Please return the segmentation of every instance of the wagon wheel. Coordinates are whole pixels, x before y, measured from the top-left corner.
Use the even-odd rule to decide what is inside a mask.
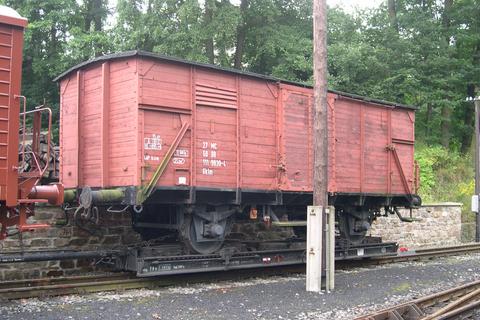
[[[213,240],[205,241],[200,241],[202,242],[197,241],[197,236],[192,215],[185,216],[183,227],[182,234],[183,241],[189,251],[193,253],[208,254],[214,253],[221,248],[224,242],[224,239]]]
[[[368,230],[358,231],[352,232],[354,229],[355,217],[343,211],[338,217],[338,225],[341,237],[345,239],[352,244],[359,244],[365,239]]]

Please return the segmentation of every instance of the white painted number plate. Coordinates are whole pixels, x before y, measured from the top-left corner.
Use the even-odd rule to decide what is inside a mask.
[[[364,249],[363,248],[359,248],[358,250],[357,248],[357,256],[363,256],[364,254]]]

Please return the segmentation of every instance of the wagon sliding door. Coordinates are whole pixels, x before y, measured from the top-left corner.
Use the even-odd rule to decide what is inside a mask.
[[[298,87],[294,89],[289,86],[282,86],[281,95],[281,110],[279,122],[280,126],[280,181],[280,185],[283,190],[298,191],[304,191],[311,190],[312,186],[312,152],[311,148],[312,142],[312,122],[311,118],[312,100],[312,96],[310,92],[306,91],[300,91]]]
[[[179,186],[191,184],[190,169],[191,149],[190,151],[191,141],[191,130],[186,130],[183,134],[182,127],[190,125],[191,117],[189,114],[157,110],[151,108],[143,110],[143,125],[142,164],[142,170],[141,177],[143,185],[151,179],[154,172],[165,158],[170,147],[178,141],[178,146],[168,161],[168,164],[164,172],[159,179],[157,185],[170,186],[175,185]]]
[[[237,160],[237,94],[236,90],[216,85],[211,85],[204,83],[197,83],[195,89],[196,95],[195,126],[196,143],[195,144],[196,159],[195,163],[196,169],[196,185],[200,187],[213,187],[236,188],[238,183]]]
[[[414,169],[414,111],[410,110],[397,109],[393,109],[390,116],[391,130],[391,143],[388,148],[390,159],[390,163],[389,163],[391,175],[389,189],[390,193],[395,194],[408,194],[415,192]]]

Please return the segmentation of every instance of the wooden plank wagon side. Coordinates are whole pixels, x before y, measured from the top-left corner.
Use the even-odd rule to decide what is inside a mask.
[[[304,221],[305,207],[312,199],[312,91],[310,87],[265,76],[176,59],[141,51],[132,51],[101,57],[76,66],[59,76],[61,104],[61,181],[77,195],[84,210],[102,204],[132,206],[136,216],[136,226],[150,234],[162,229],[176,229],[195,252],[212,252],[219,248],[232,227],[233,218],[239,221],[259,218],[276,220],[280,217]],[[362,238],[374,217],[380,214],[380,207],[417,206],[419,199],[415,194],[415,170],[413,160],[414,126],[414,108],[332,91],[328,94],[329,110],[329,201],[337,207],[345,235],[353,240]]]

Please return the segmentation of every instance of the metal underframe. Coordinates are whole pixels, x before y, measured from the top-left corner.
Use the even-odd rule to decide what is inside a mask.
[[[305,248],[282,249],[242,252],[238,252],[233,248],[224,248],[218,254],[200,255],[176,255],[177,246],[172,246],[170,254],[166,246],[155,246],[151,247],[121,248],[114,250],[86,251],[54,251],[0,254],[0,264],[11,263],[62,260],[81,259],[105,259],[109,262],[115,262],[115,267],[120,270],[133,271],[140,277],[219,271],[265,267],[305,264]],[[385,243],[376,242],[353,246],[336,246],[335,251],[336,260],[353,260],[384,256],[395,256],[398,248],[397,243]]]
[[[148,206],[157,205],[193,205],[197,204],[220,205],[251,205],[292,206],[296,207],[307,206],[311,204],[313,200],[312,192],[263,190],[232,188],[214,188],[179,186],[172,187],[156,187],[144,205]],[[329,193],[329,204],[338,207],[350,207],[355,206],[370,209],[378,209],[386,207],[396,207],[415,208],[421,206],[421,199],[418,195],[406,194],[342,193]],[[122,190],[122,196],[115,199],[109,199],[99,203],[91,203],[95,206],[108,206],[112,205],[137,206],[137,194],[142,190],[134,186],[129,187],[117,187],[109,189],[92,188],[92,192],[115,190]],[[75,196],[68,198],[68,202],[78,202],[77,195],[82,194],[82,189],[70,189],[65,192],[75,194]]]
[[[230,204],[234,205],[247,204],[272,205],[293,205],[297,206],[308,205],[312,203],[312,192],[283,191],[261,190],[250,189],[189,187],[157,187],[145,204],[193,204],[197,203],[220,204]],[[415,207],[420,205],[412,202],[412,195],[408,194],[389,194],[355,193],[329,193],[329,205],[341,206],[346,205],[376,207],[392,206],[403,207]],[[136,191],[135,187],[131,187],[126,193],[124,203],[134,205]]]
[[[201,255],[163,256],[154,254],[154,249],[150,248],[144,252],[140,248],[129,251],[127,256],[122,259],[118,260],[118,266],[126,270],[136,272],[138,277],[145,277],[165,275],[220,271],[265,267],[306,264],[305,248],[287,249],[269,250],[249,252],[238,252],[233,248],[225,247],[219,254]],[[335,248],[335,260],[350,260],[368,258],[379,256],[391,255],[395,256],[398,247],[396,243],[375,243],[341,248]]]

